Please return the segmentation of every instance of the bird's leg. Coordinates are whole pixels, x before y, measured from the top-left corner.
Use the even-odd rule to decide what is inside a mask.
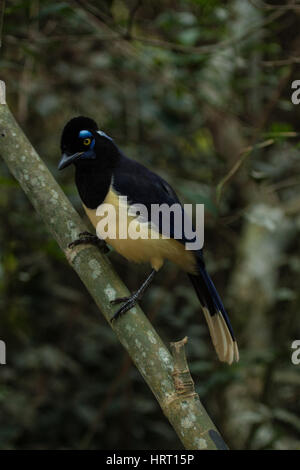
[[[90,233],[90,232],[84,231],[86,232],[81,232],[78,237],[80,237],[79,238],[75,240],[68,245],[69,248],[73,248],[81,244],[90,244],[94,245],[99,248],[101,252],[105,254],[109,252],[109,249],[105,241],[97,237],[98,236]]]
[[[118,298],[114,300],[111,301],[111,304],[118,304],[124,302],[125,302],[119,310],[115,313],[111,319],[111,321],[112,321],[118,318],[132,308],[142,297],[145,291],[152,281],[156,272],[154,268],[150,274],[143,283],[137,291],[133,293],[130,297]]]

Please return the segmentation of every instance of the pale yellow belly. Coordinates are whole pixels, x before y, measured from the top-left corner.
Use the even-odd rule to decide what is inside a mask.
[[[146,224],[139,224],[134,217],[127,214],[125,227],[121,226],[123,218],[119,219],[120,205],[118,195],[110,189],[103,204],[110,204],[114,207],[116,216],[115,221],[116,226],[113,231],[113,236],[106,236],[97,230],[98,237],[99,235],[120,254],[130,261],[137,262],[149,262],[155,270],[159,270],[163,264],[165,259],[169,260],[180,266],[184,270],[191,273],[196,273],[196,268],[194,254],[190,251],[185,249],[184,245],[176,240],[166,238],[150,229]],[[83,205],[84,208],[91,222],[96,229],[99,222],[103,219],[103,215],[96,215],[96,209],[90,209]],[[137,232],[145,233],[147,230],[148,238],[143,238],[131,239],[128,229],[132,222]],[[123,234],[124,238],[120,238],[120,233]]]

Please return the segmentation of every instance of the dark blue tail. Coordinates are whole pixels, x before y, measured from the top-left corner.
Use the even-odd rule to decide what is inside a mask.
[[[189,274],[189,277],[194,287],[204,312],[209,328],[213,343],[217,351],[220,360],[225,361],[230,363],[234,360],[238,360],[238,351],[232,327],[229,318],[218,293],[205,267],[201,252],[199,252],[199,256],[197,258],[197,263],[198,275]]]

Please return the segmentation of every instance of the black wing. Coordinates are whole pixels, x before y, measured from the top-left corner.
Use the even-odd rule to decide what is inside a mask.
[[[166,203],[170,205],[180,202],[175,192],[169,184],[162,178],[141,164],[122,155],[118,165],[114,170],[114,177],[113,186],[119,194],[126,195],[132,204],[139,203],[145,204],[148,208],[152,204],[157,204]]]
[[[139,163],[123,155],[118,165],[114,170],[113,177],[113,189],[120,195],[127,196],[129,205],[142,204],[147,208],[148,218],[149,223],[151,219],[151,208],[152,204],[164,204],[171,206],[175,203],[179,205],[178,214],[180,213],[180,218],[175,220],[174,216],[175,212],[170,212],[170,237],[174,238],[183,243],[192,241],[194,239],[187,239],[184,234],[184,221],[187,220],[187,217],[177,195],[171,186],[161,177],[148,169]],[[160,233],[164,233],[162,218],[161,216],[158,221],[158,228]],[[178,224],[181,225],[182,231],[181,239],[178,236]]]

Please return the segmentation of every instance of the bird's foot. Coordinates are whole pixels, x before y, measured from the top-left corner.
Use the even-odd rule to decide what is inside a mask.
[[[75,240],[68,245],[68,248],[73,248],[76,246],[83,244],[89,244],[94,245],[104,254],[108,253],[109,249],[105,241],[99,238],[95,235],[85,231],[86,232],[82,232],[79,234],[79,238]]]
[[[127,297],[118,298],[109,302],[113,305],[115,305],[120,303],[124,303],[117,311],[113,316],[111,319],[111,323],[112,322],[117,319],[124,314],[129,310],[134,307],[140,298],[139,292],[138,291]]]
[[[153,268],[150,274],[138,290],[135,292],[129,297],[118,298],[114,300],[111,301],[111,304],[115,304],[124,303],[119,309],[113,316],[111,319],[111,323],[114,319],[115,320],[132,308],[135,306],[138,301],[142,298],[145,291],[150,284],[155,274],[155,270]]]

